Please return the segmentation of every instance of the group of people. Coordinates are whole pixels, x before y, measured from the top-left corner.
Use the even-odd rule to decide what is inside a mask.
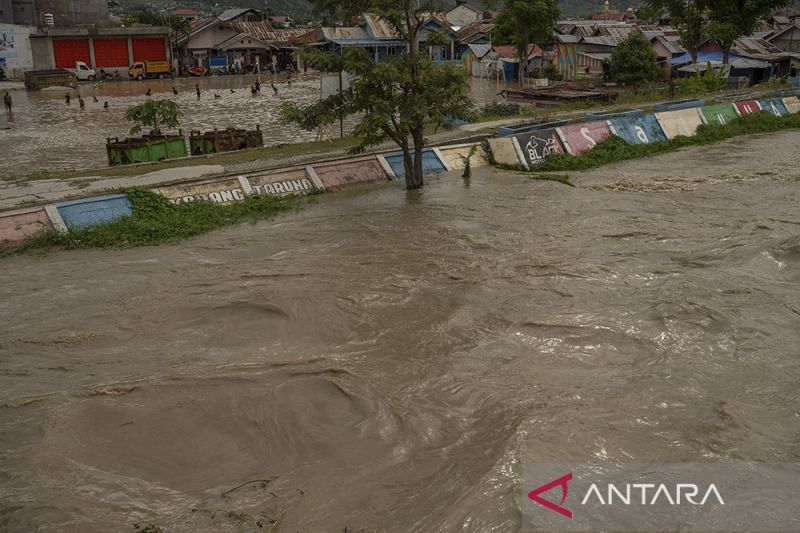
[[[85,100],[79,92],[77,95],[80,109],[86,109],[86,104]],[[68,91],[65,96],[65,105],[71,105],[72,97]],[[94,103],[99,103],[97,96],[91,96]],[[105,101],[103,107],[104,109],[108,109],[109,105],[108,101]]]

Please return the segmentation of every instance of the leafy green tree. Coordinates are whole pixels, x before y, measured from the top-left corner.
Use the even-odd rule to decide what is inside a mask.
[[[659,78],[660,72],[657,62],[657,55],[647,38],[640,31],[634,31],[615,48],[609,61],[609,74],[612,80],[623,86],[632,86],[637,87],[643,84],[654,82]]]
[[[133,124],[130,130],[130,134],[135,134],[140,132],[144,126],[148,126],[152,128],[150,132],[151,135],[161,135],[161,127],[177,128],[179,125],[182,114],[178,104],[170,100],[151,100],[128,109],[125,114],[125,119]]]
[[[776,10],[791,5],[794,0],[707,0],[711,21],[709,33],[724,51],[724,63],[727,64],[729,60],[730,49],[737,38],[744,36],[751,35],[757,28],[760,20],[769,16]]]
[[[645,3],[638,9],[637,15],[639,19],[649,24],[657,24],[665,14],[665,10],[663,6],[658,6]]]
[[[552,37],[554,28],[560,14],[560,9],[556,0],[504,0],[496,21],[496,34],[504,41],[514,45],[517,49],[518,65],[518,79],[522,80],[526,77],[528,62],[528,49],[530,44],[542,44]],[[493,2],[485,3],[491,6]]]
[[[706,13],[707,0],[647,0],[643,7],[654,10],[665,10],[669,12],[674,24],[678,29],[680,34],[680,44],[686,48],[692,59],[693,64],[697,62],[699,51],[708,38],[706,27],[708,17]]]
[[[305,107],[284,106],[281,113],[284,122],[296,124],[306,129],[312,129],[334,120],[339,116],[358,114],[362,116],[353,133],[361,140],[354,153],[389,140],[397,144],[402,151],[407,189],[416,189],[423,186],[422,154],[426,143],[424,135],[426,125],[439,126],[444,124],[446,118],[467,119],[472,107],[468,94],[466,72],[461,68],[450,65],[438,65],[428,58],[427,48],[433,41],[420,43],[420,32],[434,6],[431,2],[418,0],[317,0],[317,10],[329,13],[331,19],[341,19],[364,11],[380,17],[407,46],[407,53],[385,58],[374,65],[371,55],[361,48],[348,48],[338,59],[333,53],[307,48],[301,52],[302,59],[318,70],[346,71],[352,77],[350,89]],[[429,31],[430,39],[438,38]]]
[[[191,23],[186,18],[175,16],[169,16],[165,18],[165,22],[170,30],[170,37],[172,49],[176,52],[179,52],[179,48],[178,41],[184,36],[188,42],[191,32]]]

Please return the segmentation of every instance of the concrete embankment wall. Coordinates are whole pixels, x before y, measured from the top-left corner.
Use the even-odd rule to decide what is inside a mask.
[[[532,169],[554,154],[568,153],[577,156],[587,152],[612,135],[620,137],[631,144],[648,144],[673,139],[679,136],[693,136],[701,124],[720,125],[747,114],[763,111],[779,116],[800,113],[800,99],[796,95],[786,97],[739,101],[725,104],[707,105],[702,100],[686,101],[656,106],[656,112],[652,114],[632,114],[627,112],[605,115],[606,120],[592,120],[550,128],[535,129],[511,136],[502,136],[489,139],[488,143],[495,161],[499,164],[510,165],[520,165]]]
[[[700,124],[724,124],[739,116],[762,111],[778,115],[800,112],[800,98],[791,95],[780,98],[767,98],[706,106],[702,101],[680,102],[673,107],[661,105],[655,114],[622,113],[577,124],[547,124],[540,128],[523,128],[521,133],[487,139],[494,161],[500,164],[519,165],[532,169],[554,154],[582,155],[614,134],[633,144],[646,144],[672,139],[680,135],[694,135]],[[384,183],[404,176],[405,170],[401,154],[393,152],[347,159],[324,161],[310,165],[256,172],[248,175],[226,176],[208,180],[166,185],[152,190],[176,203],[204,200],[225,204],[242,200],[251,195],[284,196],[290,194],[305,194],[315,191],[338,191],[349,187],[373,183]],[[127,195],[117,194],[57,203],[46,206],[0,212],[0,244],[16,244],[44,230],[52,229],[63,231],[107,223],[133,214]],[[423,169],[426,174],[463,169],[465,160],[474,146],[478,148],[470,158],[470,164],[475,167],[487,165],[490,158],[478,142],[426,149],[423,155]]]
[[[221,177],[214,179],[165,185],[152,190],[176,204],[200,200],[223,204],[240,201],[251,195],[285,196],[291,194],[306,194],[313,191],[336,191],[363,184],[389,182],[396,176],[383,156],[370,156],[321,162],[306,166],[257,172],[246,175]],[[46,206],[5,212],[0,212],[0,245],[17,244],[42,231],[52,229],[63,231],[107,223],[132,214],[132,206],[124,193],[69,201]],[[436,149],[425,155],[428,162],[426,169],[430,172],[449,170]],[[459,149],[454,147],[454,154]]]

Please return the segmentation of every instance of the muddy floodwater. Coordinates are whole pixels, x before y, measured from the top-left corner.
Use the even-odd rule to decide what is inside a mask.
[[[10,120],[6,112],[0,112],[0,177],[24,176],[34,172],[107,167],[106,138],[127,137],[130,124],[123,119],[127,109],[150,99],[167,98],[179,103],[182,113],[181,126],[187,137],[191,130],[205,131],[232,127],[254,129],[258,124],[262,129],[265,146],[314,141],[318,133],[280,124],[279,114],[282,104],[307,105],[319,100],[321,83],[319,76],[306,76],[288,83],[284,75],[261,75],[262,90],[257,96],[253,96],[250,88],[255,82],[257,76],[237,76],[136,81],[109,81],[102,83],[80,83],[77,91],[61,87],[53,87],[38,91],[13,90],[14,113]],[[504,84],[475,78],[471,83],[471,93],[477,106],[499,99],[497,93],[504,88]],[[344,120],[344,134],[350,132],[357,119],[349,117]],[[338,123],[328,129],[328,136],[338,137],[340,130]],[[78,91],[85,99],[85,109],[80,108],[77,96]],[[72,94],[69,106],[64,100],[67,93]],[[198,83],[201,90],[200,100],[195,94]],[[150,97],[145,95],[148,89],[153,93]],[[275,84],[277,95],[270,85]],[[173,95],[173,86],[179,92]]]
[[[73,251],[2,259],[0,270],[0,531],[131,532],[134,524],[152,524],[170,532],[270,530],[270,519],[281,521],[274,531],[515,532],[521,527],[520,471],[527,463],[796,462],[800,456],[800,173],[796,163],[800,134],[794,131],[733,141],[576,175],[574,188],[486,168],[476,170],[469,184],[453,173],[430,177],[423,192],[406,193],[398,184],[323,196],[316,205],[276,219],[217,231],[177,245],[117,251]]]

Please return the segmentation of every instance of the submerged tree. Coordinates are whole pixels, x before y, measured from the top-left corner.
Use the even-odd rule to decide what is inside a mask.
[[[161,127],[177,128],[179,125],[182,114],[177,103],[169,100],[151,100],[128,109],[125,114],[125,119],[133,124],[130,130],[130,134],[135,134],[140,132],[144,126],[148,126],[152,128],[150,132],[151,135],[161,135]]]
[[[610,59],[608,67],[610,78],[621,85],[637,87],[645,83],[655,82],[661,73],[657,63],[657,55],[647,38],[640,31],[634,31],[615,48]]]
[[[363,49],[355,47],[347,49],[341,56],[308,48],[301,51],[302,59],[318,70],[345,70],[352,78],[349,89],[312,105],[300,108],[286,105],[282,110],[282,120],[310,130],[344,115],[363,114],[353,132],[361,141],[353,151],[358,152],[388,140],[397,144],[402,151],[407,189],[416,189],[424,186],[422,161],[426,125],[437,127],[445,123],[446,118],[467,119],[472,106],[468,94],[466,72],[461,68],[450,65],[438,65],[428,57],[427,48],[439,39],[434,32],[429,32],[426,42],[420,42],[420,34],[433,9],[432,3],[413,0],[320,0],[317,7],[342,18],[361,12],[369,12],[383,21],[407,46],[407,53],[387,57],[375,64],[372,56]]]

